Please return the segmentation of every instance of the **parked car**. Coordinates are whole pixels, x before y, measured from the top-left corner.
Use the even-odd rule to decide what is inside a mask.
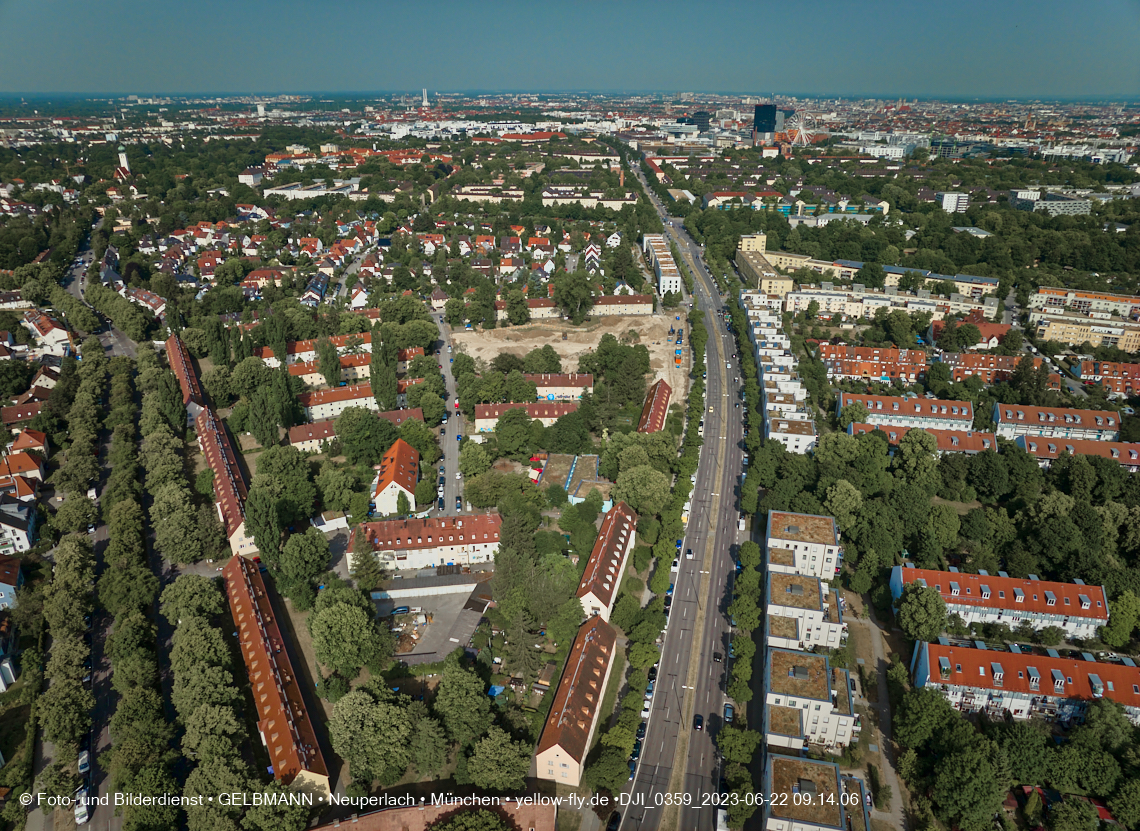
[[[461,512],[462,508],[462,498],[457,496],[456,501],[456,510]]]
[[[647,722],[641,721],[636,731],[636,738],[640,740],[645,738],[646,733],[647,729]]]
[[[74,795],[73,800],[75,804],[74,813],[74,818],[76,825],[82,825],[87,823],[90,817],[87,805],[88,793],[86,789],[82,788]]]
[[[90,770],[90,755],[88,750],[84,750],[79,753],[77,765],[78,773],[82,776],[87,774]]]
[[[443,498],[439,498],[438,501],[438,510],[443,511],[445,508],[445,501]]]
[[[621,823],[621,816],[620,812],[613,812],[608,821],[606,827],[606,831],[618,831]]]
[[[642,740],[635,740],[632,752],[630,758],[633,761],[637,761],[640,756],[642,748]]]
[[[732,724],[734,717],[734,708],[732,704],[726,703],[724,706],[724,722],[727,724]]]

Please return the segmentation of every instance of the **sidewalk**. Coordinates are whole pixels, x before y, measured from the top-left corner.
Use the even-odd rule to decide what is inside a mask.
[[[868,737],[872,744],[878,745],[882,761],[880,768],[881,783],[891,788],[892,795],[890,812],[872,809],[872,818],[889,822],[892,828],[906,829],[905,812],[903,808],[903,792],[897,775],[896,762],[891,736],[892,722],[886,672],[889,665],[883,643],[883,633],[878,624],[869,619],[851,618],[848,625],[868,628],[873,648],[873,668],[877,681],[877,701],[873,702],[864,695],[868,705],[874,712],[876,733]]]

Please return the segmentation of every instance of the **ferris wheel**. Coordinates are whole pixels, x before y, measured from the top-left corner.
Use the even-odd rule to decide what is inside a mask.
[[[796,111],[788,120],[785,127],[786,131],[792,138],[792,145],[797,146],[809,146],[817,133],[817,125],[816,116],[812,113],[804,111]]]

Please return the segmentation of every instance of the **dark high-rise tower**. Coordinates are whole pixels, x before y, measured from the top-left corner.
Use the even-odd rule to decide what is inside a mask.
[[[775,104],[763,104],[755,106],[754,119],[754,133],[772,133],[776,132],[776,114],[777,110]]]
[[[710,128],[711,116],[709,112],[705,111],[697,111],[692,114],[692,120],[695,125],[698,126],[700,133],[709,132]]]

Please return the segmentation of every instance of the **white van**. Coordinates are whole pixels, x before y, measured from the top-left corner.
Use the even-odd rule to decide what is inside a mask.
[[[746,531],[746,521],[743,515],[738,519],[738,531]]]

